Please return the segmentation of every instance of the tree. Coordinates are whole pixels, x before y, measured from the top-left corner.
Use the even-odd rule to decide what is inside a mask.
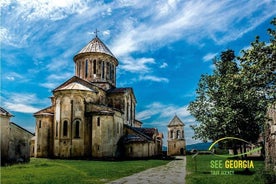
[[[233,51],[229,50],[222,52],[219,58],[214,59],[215,68],[212,75],[202,75],[198,84],[196,99],[190,103],[188,109],[195,118],[199,125],[192,126],[195,132],[194,138],[201,139],[205,141],[210,140],[216,140],[223,137],[230,136],[238,137],[254,143],[256,142],[263,127],[266,116],[267,108],[268,104],[274,103],[276,94],[275,90],[276,60],[276,51],[275,40],[276,34],[275,30],[269,29],[270,39],[270,43],[260,42],[259,37],[251,44],[251,48],[242,51],[242,57],[236,57]],[[271,22],[275,27],[276,23],[276,18]],[[230,145],[235,149],[235,144]]]

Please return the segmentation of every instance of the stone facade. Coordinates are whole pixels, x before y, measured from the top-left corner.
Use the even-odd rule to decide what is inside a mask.
[[[266,168],[269,169],[276,171],[276,104],[275,104],[269,108],[268,111],[268,115],[269,119],[267,122],[265,132],[265,160]]]
[[[148,136],[145,140],[143,132],[135,134],[141,138],[131,142],[133,150],[140,150],[139,154],[135,155],[124,152],[129,149],[129,144],[125,144],[121,141],[125,134],[131,135],[130,131],[132,127],[141,128],[142,122],[135,119],[136,99],[132,88],[116,88],[116,68],[119,64],[117,60],[111,52],[97,36],[92,40],[74,57],[75,67],[75,76],[74,76],[53,90],[53,95],[51,98],[52,105],[34,114],[36,121],[36,136],[34,139],[34,157],[41,157],[70,158],[95,158],[118,157],[126,156],[127,157],[146,157],[153,156],[158,154],[157,147],[162,142],[156,140],[156,136]],[[144,145],[151,145],[149,149]],[[157,129],[155,134],[158,134]]]
[[[10,122],[10,117],[11,119],[12,115],[4,109],[0,107],[0,111],[1,133],[1,165],[12,164],[12,163],[23,162],[28,162],[30,157],[30,141],[31,139],[34,135],[30,132],[21,127],[14,123]]]
[[[184,132],[184,123],[175,115],[173,119],[170,122],[168,126],[168,144],[167,155],[170,156],[181,155],[185,155],[186,149],[185,137]]]

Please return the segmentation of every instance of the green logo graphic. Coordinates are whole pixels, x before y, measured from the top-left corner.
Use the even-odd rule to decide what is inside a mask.
[[[220,139],[219,139],[212,144],[210,146],[208,150],[211,151],[211,150],[215,145],[216,144],[220,142],[220,141],[227,140],[238,140],[246,143],[251,145],[255,145],[249,142],[244,140],[244,139],[233,137],[225,137]],[[258,151],[262,149],[262,147],[257,147],[253,149],[244,153],[242,153],[234,155],[221,155],[215,154],[216,156],[223,157],[228,157],[226,158],[233,157],[242,156],[244,155],[253,153]]]

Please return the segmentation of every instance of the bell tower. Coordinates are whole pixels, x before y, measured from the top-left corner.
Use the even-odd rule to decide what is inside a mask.
[[[106,90],[116,87],[116,68],[118,65],[118,61],[112,53],[104,43],[100,40],[96,34],[95,38],[93,39],[83,48],[74,56],[75,68],[75,75],[102,88]]]
[[[173,119],[170,122],[168,126],[168,148],[167,153],[169,156],[178,155],[185,155],[186,147],[184,132],[184,124],[179,118],[176,114]]]

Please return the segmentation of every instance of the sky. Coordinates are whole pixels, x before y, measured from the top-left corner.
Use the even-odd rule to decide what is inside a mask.
[[[32,132],[35,128],[35,119],[32,114],[51,105],[52,90],[70,78],[74,75],[74,66],[73,57],[90,41],[95,37],[95,29],[99,30],[98,36],[107,46],[119,61],[117,69],[117,87],[133,87],[137,102],[135,118],[143,122],[143,127],[156,127],[165,135],[164,142],[166,146],[167,134],[167,125],[176,114],[185,124],[185,137],[187,145],[201,141],[192,139],[194,133],[190,126],[197,123],[187,109],[189,103],[195,99],[197,84],[202,74],[211,74],[214,67],[212,61],[214,57],[218,57],[222,51],[229,49],[234,50],[236,55],[241,55],[240,50],[249,48],[254,39],[258,35],[262,41],[268,41],[267,29],[271,27],[270,22],[276,15],[276,0],[220,0],[158,0],[154,1],[128,0],[111,1],[107,0],[98,1],[86,0],[1,0],[1,19],[0,32],[1,54],[1,106],[14,115],[12,121]]]

